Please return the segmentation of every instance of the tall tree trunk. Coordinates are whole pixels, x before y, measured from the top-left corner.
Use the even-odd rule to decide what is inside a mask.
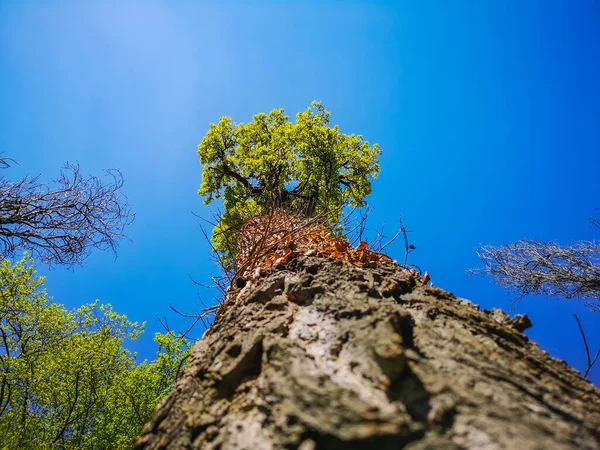
[[[227,301],[214,325],[197,344],[189,367],[171,395],[161,403],[137,444],[138,449],[392,449],[600,449],[600,391],[562,361],[549,356],[521,332],[528,320],[523,317],[511,320],[501,311],[482,311],[472,303],[422,283],[396,267],[358,268],[348,263],[303,255],[263,277],[249,283]]]

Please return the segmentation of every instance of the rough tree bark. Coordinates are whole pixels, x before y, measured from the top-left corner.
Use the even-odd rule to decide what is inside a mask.
[[[161,403],[137,444],[137,449],[399,449],[600,449],[600,391],[564,362],[549,356],[520,331],[528,326],[528,318],[509,319],[502,311],[483,311],[470,302],[421,283],[396,267],[359,268],[345,262],[302,256],[245,286],[228,301],[215,323],[195,348],[190,366],[172,394]]]

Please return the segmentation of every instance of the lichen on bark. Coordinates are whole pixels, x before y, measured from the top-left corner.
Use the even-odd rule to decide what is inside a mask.
[[[499,311],[481,311],[477,306],[440,289],[424,285],[417,278],[393,264],[363,269],[342,261],[302,255],[233,291],[214,325],[196,345],[190,365],[172,394],[161,403],[137,444],[138,449],[411,449],[598,449],[600,428],[600,392],[567,364],[546,354],[521,331],[528,326],[526,317],[511,319]]]

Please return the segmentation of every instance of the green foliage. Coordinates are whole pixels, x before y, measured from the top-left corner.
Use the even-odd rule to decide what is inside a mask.
[[[341,214],[341,207],[345,205],[360,207],[371,190],[371,181],[379,172],[378,157],[381,151],[377,145],[372,146],[359,135],[347,135],[340,132],[338,126],[329,127],[330,115],[319,102],[314,102],[310,108],[297,114],[295,123],[290,122],[282,109],[255,115],[249,124],[234,123],[230,117],[222,117],[217,124],[212,124],[199,146],[198,151],[203,168],[202,183],[199,192],[208,204],[215,199],[222,199],[225,210],[213,234],[213,241],[224,263],[230,263],[235,244],[233,234],[226,231],[236,229],[251,218],[265,213],[273,206],[281,207],[307,217],[333,210],[332,221],[337,220]]]
[[[151,362],[136,363],[134,354],[124,347],[124,341],[137,339],[143,331],[144,324],[128,321],[126,317],[115,313],[109,305],[100,305],[97,301],[71,311],[51,301],[43,287],[44,279],[36,276],[31,258],[27,257],[11,266],[10,261],[4,260],[0,265],[0,449],[30,449],[53,448],[84,449],[129,449],[160,399],[171,389],[182,359],[189,352],[186,343],[172,334],[157,334],[155,340],[159,346],[157,359]]]

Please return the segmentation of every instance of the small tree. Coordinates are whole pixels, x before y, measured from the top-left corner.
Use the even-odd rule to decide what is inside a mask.
[[[14,183],[0,176],[0,256],[11,257],[19,250],[29,250],[42,261],[70,266],[81,264],[92,248],[115,251],[119,241],[124,235],[124,228],[135,218],[131,212],[126,197],[120,192],[124,182],[120,172],[116,170],[107,170],[108,182],[95,177],[84,177],[81,173],[78,165],[67,164],[60,176],[53,185],[41,181],[39,176],[26,177]],[[0,168],[8,168],[13,161],[7,158],[0,158]]]

